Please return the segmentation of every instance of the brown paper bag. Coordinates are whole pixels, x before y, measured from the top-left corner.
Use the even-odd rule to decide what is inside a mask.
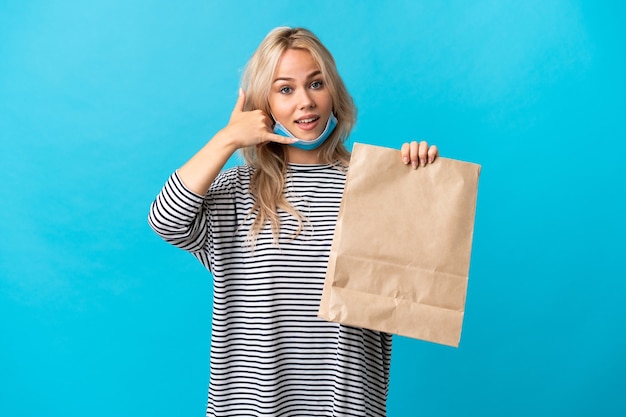
[[[330,256],[318,317],[331,321],[424,340],[456,347],[459,343],[464,313],[480,165],[440,157],[432,164],[415,170],[401,162],[400,151],[358,143],[354,146]]]

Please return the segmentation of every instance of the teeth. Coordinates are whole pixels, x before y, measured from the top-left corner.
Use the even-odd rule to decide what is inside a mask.
[[[309,123],[314,121],[318,118],[310,118],[308,119],[302,119],[297,121],[297,123]]]

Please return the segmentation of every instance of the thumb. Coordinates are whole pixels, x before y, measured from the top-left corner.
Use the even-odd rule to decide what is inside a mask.
[[[245,99],[245,93],[242,88],[239,88],[239,92],[237,101],[233,110],[233,113],[239,112],[243,112],[244,111]]]

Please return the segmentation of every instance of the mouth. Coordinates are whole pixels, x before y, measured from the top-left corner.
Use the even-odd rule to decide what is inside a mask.
[[[318,120],[319,120],[319,116],[311,116],[313,117],[302,118],[295,121],[298,124],[307,124],[312,123]]]
[[[303,117],[296,120],[295,119],[295,124],[301,129],[307,131],[309,131],[315,128],[320,118],[319,116],[315,115],[307,115]]]

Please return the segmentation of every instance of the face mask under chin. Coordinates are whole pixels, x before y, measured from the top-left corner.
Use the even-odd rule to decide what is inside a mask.
[[[334,130],[337,124],[337,120],[333,112],[331,113],[325,127],[324,131],[316,138],[312,140],[307,140],[299,139],[281,124],[277,120],[273,129],[274,133],[279,135],[298,139],[299,140],[289,145],[305,150],[313,150],[318,148],[330,135]]]

